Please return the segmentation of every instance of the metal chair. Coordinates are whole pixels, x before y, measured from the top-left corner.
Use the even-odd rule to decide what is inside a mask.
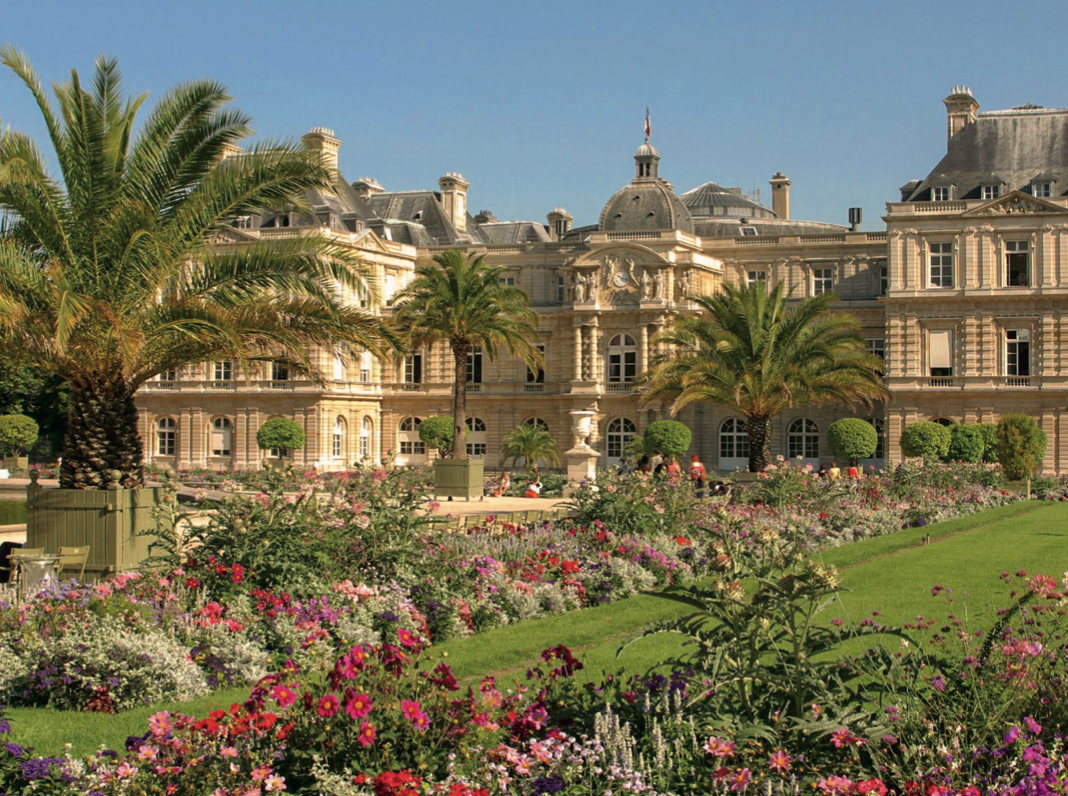
[[[77,579],[80,584],[84,579],[84,573],[90,549],[90,546],[77,546],[73,547],[59,547],[59,561],[57,565],[57,577],[61,577],[64,571],[78,569],[79,573]]]

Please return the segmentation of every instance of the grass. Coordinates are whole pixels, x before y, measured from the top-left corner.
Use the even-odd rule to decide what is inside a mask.
[[[1068,503],[1018,502],[975,515],[824,551],[821,559],[840,568],[844,588],[840,605],[825,613],[826,622],[836,615],[856,622],[878,609],[885,624],[901,624],[920,614],[941,617],[948,609],[944,601],[933,600],[930,589],[937,584],[951,588],[967,609],[954,608],[987,623],[996,608],[1007,604],[1006,588],[999,578],[1001,570],[1043,572],[1059,576],[1068,566]],[[646,625],[685,614],[687,607],[652,595],[644,594],[604,606],[501,628],[436,646],[431,653],[446,656],[458,677],[472,682],[490,673],[503,683],[522,677],[544,649],[564,643],[585,662],[587,679],[600,680],[602,672],[644,673],[681,648],[681,639],[665,634],[645,639],[629,647],[619,659],[615,655],[621,644],[639,634]],[[9,710],[18,743],[36,747],[39,754],[61,754],[65,743],[72,743],[74,754],[93,752],[102,745],[120,750],[127,736],[144,733],[148,716],[161,709],[201,716],[214,709],[244,700],[248,689],[229,689],[183,704],[156,705],[114,716],[21,708]]]

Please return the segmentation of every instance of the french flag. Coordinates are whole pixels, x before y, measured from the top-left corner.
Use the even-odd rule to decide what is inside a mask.
[[[649,140],[651,136],[651,120],[648,105],[646,111],[644,128],[645,136],[646,140]]]

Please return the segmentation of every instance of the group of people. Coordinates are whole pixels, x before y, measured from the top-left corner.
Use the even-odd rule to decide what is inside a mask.
[[[816,473],[817,477],[822,479],[837,480],[841,479],[842,475],[842,471],[833,460],[829,469],[824,463]],[[860,470],[855,462],[851,462],[847,470],[847,478],[855,480],[860,479]]]
[[[491,493],[491,497],[497,497],[506,496],[509,492],[511,488],[511,480],[508,472],[504,471]],[[523,497],[530,498],[535,498],[539,497],[543,486],[538,475],[534,475],[528,479]]]

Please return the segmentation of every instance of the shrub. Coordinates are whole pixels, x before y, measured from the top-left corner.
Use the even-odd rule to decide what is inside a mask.
[[[454,421],[452,417],[446,416],[431,416],[422,421],[419,427],[419,435],[421,440],[429,446],[437,449],[442,458],[449,456],[453,449],[454,439]]]
[[[997,424],[993,423],[981,423],[974,426],[982,434],[984,445],[982,460],[985,463],[997,463]]]
[[[1028,415],[1020,413],[1003,415],[997,425],[997,458],[1006,478],[1010,480],[1020,480],[1031,476],[1042,462],[1047,443],[1047,438],[1035,419]]]
[[[958,424],[950,427],[950,443],[946,458],[950,462],[958,462],[977,463],[983,460],[985,445],[984,432],[976,426]]]
[[[643,438],[646,452],[660,451],[666,456],[676,456],[685,453],[690,447],[692,436],[691,430],[687,426],[680,422],[672,420],[662,420],[651,422],[644,431]]]
[[[878,444],[878,435],[873,425],[867,421],[857,418],[843,418],[831,424],[828,430],[827,441],[832,455],[852,460],[869,458],[874,454]]]
[[[0,450],[12,455],[21,456],[37,441],[39,433],[39,427],[36,421],[27,416],[19,414],[0,415]]]
[[[903,430],[900,441],[903,454],[907,457],[921,457],[928,460],[944,459],[947,453],[950,443],[950,432],[946,427],[934,422],[925,421],[912,424],[908,426]]]
[[[275,418],[265,422],[257,432],[256,437],[258,447],[263,450],[276,449],[287,451],[300,449],[304,447],[306,440],[305,432],[299,424],[289,418]]]

